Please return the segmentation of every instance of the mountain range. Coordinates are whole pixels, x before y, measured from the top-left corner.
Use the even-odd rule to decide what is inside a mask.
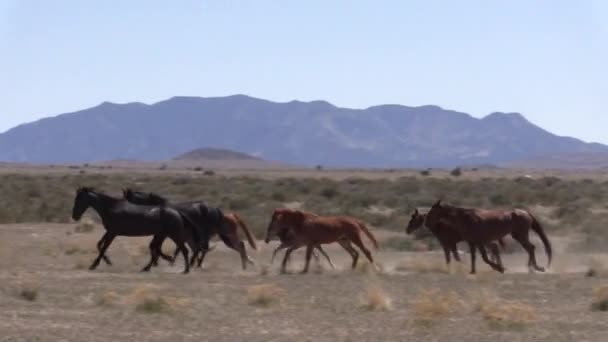
[[[361,109],[340,108],[324,101],[278,103],[242,95],[208,98],[196,97],[175,97],[153,104],[136,103],[118,104],[106,102],[94,107],[75,112],[63,114],[18,126],[0,134],[0,162],[59,163],[90,162],[120,159],[151,161],[169,160],[189,151],[204,147],[234,150],[263,159],[298,165],[319,165],[339,167],[448,167],[462,165],[489,164],[504,165],[556,155],[608,154],[608,146],[555,135],[533,124],[519,113],[493,113],[479,119],[465,113],[429,106],[412,107],[388,104]]]

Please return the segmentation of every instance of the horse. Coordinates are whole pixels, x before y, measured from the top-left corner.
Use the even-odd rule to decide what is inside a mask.
[[[280,250],[288,248],[295,244],[296,238],[293,232],[289,229],[284,229],[276,234],[279,238],[280,244],[273,252],[270,263],[272,264],[277,254]],[[330,258],[320,245],[316,245],[315,247],[326,259],[330,265],[332,269],[336,269]],[[313,250],[313,255],[318,263],[319,259],[318,254]],[[267,244],[270,241],[266,241]]]
[[[536,218],[528,211],[519,209],[509,210],[486,210],[474,208],[464,208],[441,204],[441,201],[437,201],[426,215],[425,225],[432,229],[441,229],[445,228],[455,230],[469,245],[471,256],[471,274],[475,274],[475,250],[479,249],[483,260],[495,270],[504,273],[504,267],[489,260],[483,245],[503,237],[509,234],[528,252],[528,269],[543,272],[545,268],[538,266],[535,256],[535,246],[529,241],[529,231],[533,230],[540,238],[544,246],[548,259],[548,267],[550,266],[552,257],[552,247],[542,227]]]
[[[209,251],[208,245],[211,238],[217,234],[227,247],[237,251],[240,255],[242,263],[242,268],[246,269],[248,263],[255,266],[255,264],[247,254],[245,243],[238,237],[238,230],[241,229],[245,235],[250,246],[257,251],[257,246],[255,238],[243,220],[235,213],[224,214],[219,208],[212,208],[207,206],[204,202],[200,201],[176,203],[171,203],[164,197],[152,192],[148,193],[137,191],[128,188],[123,190],[123,197],[131,203],[145,205],[165,205],[171,207],[192,218],[202,227],[203,247],[199,248],[200,256],[197,252],[193,257],[193,260],[198,254],[198,262],[197,267],[201,267],[207,252]],[[176,249],[174,256],[179,252]]]
[[[355,248],[351,245],[351,242],[359,248],[370,262],[375,265],[371,252],[364,245],[361,238],[361,233],[365,234],[370,240],[376,249],[378,248],[378,242],[365,224],[354,218],[343,216],[319,216],[314,214],[301,211],[284,208],[279,208],[274,210],[272,217],[267,229],[266,242],[279,233],[287,229],[292,230],[294,237],[293,244],[287,249],[282,264],[281,271],[283,274],[286,270],[286,264],[291,253],[295,250],[306,245],[306,261],[305,266],[301,273],[307,273],[309,268],[310,259],[315,246],[337,242],[348,251],[353,260],[352,265],[353,270],[356,267],[359,255]]]
[[[449,265],[451,261],[451,252],[454,258],[459,262],[461,261],[457,249],[457,244],[463,240],[456,230],[450,229],[446,227],[442,227],[445,223],[439,222],[435,228],[428,228],[437,239],[442,247],[445,256],[446,264]],[[425,219],[427,214],[423,214],[419,213],[418,209],[415,209],[406,228],[406,234],[411,234],[425,226]],[[491,251],[491,260],[502,266],[502,262],[499,249],[497,243],[491,242],[485,245]],[[505,246],[504,240],[501,237],[498,241],[500,245],[504,250]]]
[[[142,270],[142,272],[149,271],[152,265],[156,263],[160,255],[162,242],[167,236],[174,242],[185,258],[184,274],[189,272],[188,252],[184,243],[185,228],[183,222],[188,219],[182,216],[179,212],[171,208],[154,206],[140,206],[132,204],[123,199],[115,198],[97,191],[89,187],[80,187],[76,191],[72,213],[72,218],[78,222],[89,207],[93,208],[100,216],[106,232],[97,244],[99,254],[88,269],[95,270],[116,236],[154,236],[149,245],[151,260]],[[193,230],[192,234],[196,240],[200,239],[199,234]]]

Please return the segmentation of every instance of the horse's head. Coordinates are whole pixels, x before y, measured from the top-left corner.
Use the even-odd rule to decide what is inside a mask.
[[[410,234],[424,226],[426,214],[420,214],[417,208],[414,212],[411,216],[410,220],[406,229],[406,234]]]
[[[76,190],[76,194],[74,202],[72,217],[76,221],[80,220],[85,211],[87,210],[90,205],[90,199],[93,192],[94,194],[94,189],[87,187],[81,187]]]
[[[302,211],[289,209],[285,208],[280,208],[274,210],[271,221],[268,226],[265,241],[267,244],[274,237],[281,233],[284,230],[299,225],[304,218],[304,214]]]

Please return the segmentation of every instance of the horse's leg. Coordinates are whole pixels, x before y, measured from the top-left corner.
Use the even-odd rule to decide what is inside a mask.
[[[310,244],[308,244],[306,248],[306,255],[305,266],[303,270],[300,272],[303,274],[308,272],[310,260],[311,260],[312,254],[314,247],[314,245]]]
[[[327,253],[324,250],[321,246],[322,245],[317,245],[315,248],[324,256],[330,265],[332,269],[335,269],[335,267]]]
[[[359,254],[352,246],[348,240],[341,240],[337,242],[351,255],[352,259],[352,264],[351,268],[354,270],[358,262]]]
[[[113,241],[115,237],[115,235],[108,232],[106,232],[102,238],[103,242],[96,258],[89,268],[89,270],[93,270],[96,269],[104,255],[106,250],[110,246]]]
[[[451,249],[453,256],[456,261],[461,262],[460,256],[457,247],[457,243],[453,243],[451,247]]]
[[[281,243],[273,252],[270,263],[273,264],[274,258],[275,260],[276,255],[279,251],[288,247],[288,245],[285,245]]]
[[[487,244],[486,247],[490,250],[491,254],[491,260],[499,265],[504,268],[501,258],[499,248],[497,244],[492,242]]]
[[[360,234],[354,234],[351,241],[361,250],[372,265],[375,265],[371,252],[366,248],[361,239],[359,235]]]
[[[202,268],[202,264],[206,255],[208,251],[209,250],[201,250],[199,256],[198,260],[197,265],[198,268]]]
[[[482,244],[479,244],[478,247],[481,254],[483,260],[495,270],[501,273],[504,273],[504,268],[500,265],[493,262],[489,259],[485,248]]]
[[[281,267],[281,272],[282,274],[286,273],[286,268],[287,262],[291,254],[295,249],[293,246],[288,248],[284,256]]]
[[[523,233],[517,233],[513,232],[512,235],[513,238],[518,241],[527,252],[529,256],[528,267],[540,272],[545,272],[545,268],[538,266],[536,261],[535,254],[535,246],[529,240],[529,236],[527,232]]]
[[[165,238],[165,236],[158,234],[160,235],[155,235],[149,245],[150,254],[151,256],[150,260],[148,264],[142,268],[141,272],[149,272],[152,266],[156,264],[157,264],[160,254],[159,252],[162,246],[162,243]]]
[[[171,234],[169,237],[171,238],[181,252],[184,258],[185,267],[182,273],[185,274],[189,273],[190,269],[189,257],[189,253],[182,236],[178,234]]]
[[[99,240],[97,244],[97,249],[99,253],[101,250],[101,248],[105,240],[105,235],[106,237],[105,233],[104,236]],[[105,254],[102,256],[102,260],[108,265],[112,265],[112,263],[109,258]]]
[[[472,242],[468,242],[470,250],[471,260],[471,269],[470,274],[475,274],[476,272],[476,267],[475,263],[476,255],[476,246]]]
[[[444,255],[446,263],[449,267],[451,261],[451,257],[450,253],[452,252],[451,246],[448,246],[442,243],[442,248],[444,252]]]

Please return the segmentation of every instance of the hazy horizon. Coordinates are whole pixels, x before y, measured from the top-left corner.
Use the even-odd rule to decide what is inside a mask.
[[[285,3],[238,1],[184,1],[169,7],[158,1],[146,1],[89,3],[74,1],[45,2],[0,0],[0,37],[5,53],[0,56],[0,91],[4,95],[0,105],[0,133],[25,122],[96,106],[105,101],[118,103],[135,102],[154,103],[175,96],[215,97],[242,94],[277,102],[323,100],[340,107],[363,108],[383,104],[398,104],[408,106],[436,105],[443,108],[467,113],[479,118],[494,112],[518,112],[535,124],[555,134],[575,137],[585,141],[607,143],[608,117],[603,112],[606,102],[608,72],[604,61],[608,59],[608,4],[600,1],[555,1],[492,3],[477,1],[446,3],[440,1],[328,2]]]

